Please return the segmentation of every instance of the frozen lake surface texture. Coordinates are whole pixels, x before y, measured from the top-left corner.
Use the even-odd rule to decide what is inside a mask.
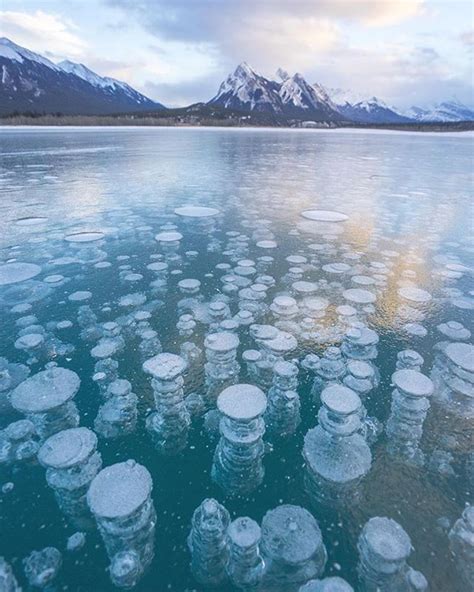
[[[35,590],[93,592],[129,589],[145,592],[241,591],[248,592],[464,592],[474,589],[474,416],[472,136],[283,130],[48,128],[44,129],[3,129],[0,177],[0,592]]]

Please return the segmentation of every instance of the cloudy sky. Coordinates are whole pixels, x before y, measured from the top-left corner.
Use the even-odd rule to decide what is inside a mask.
[[[66,58],[84,63],[96,72],[124,80],[152,98],[174,107],[208,99],[214,95],[223,78],[243,60],[264,75],[271,76],[279,66],[290,72],[300,71],[310,82],[319,82],[330,87],[347,88],[367,96],[377,96],[398,106],[422,105],[455,96],[470,105],[474,105],[472,64],[474,52],[473,8],[470,0],[2,0],[0,14],[1,34],[26,47],[44,54],[54,61]]]

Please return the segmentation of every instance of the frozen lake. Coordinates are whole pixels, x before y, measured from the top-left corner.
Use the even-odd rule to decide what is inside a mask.
[[[247,516],[261,526],[262,541],[254,547],[253,575],[261,592],[296,592],[309,578],[341,576],[356,590],[371,590],[360,558],[370,541],[368,519],[385,516],[399,523],[414,548],[396,576],[400,590],[425,590],[420,571],[434,592],[462,592],[469,588],[468,549],[457,534],[474,530],[473,515],[458,523],[474,489],[474,359],[473,352],[474,268],[472,135],[308,130],[160,128],[3,128],[0,178],[0,552],[25,590],[33,568],[22,561],[34,551],[55,546],[63,556],[54,589],[82,592],[115,590],[108,569],[111,562],[116,583],[129,577],[142,592],[211,590],[200,529],[218,520],[226,527],[220,573],[216,590],[238,590],[240,563],[233,554],[241,541],[241,529],[258,538],[255,522],[226,522]],[[389,537],[388,545],[403,547],[397,525],[392,540],[384,523],[371,522]],[[304,555],[301,541],[314,543],[316,548]],[[311,511],[281,509],[267,514],[286,503]],[[187,540],[192,525],[193,568]]]

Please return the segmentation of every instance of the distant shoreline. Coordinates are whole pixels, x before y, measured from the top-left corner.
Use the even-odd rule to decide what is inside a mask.
[[[283,123],[271,124],[267,121],[261,122],[238,119],[216,119],[204,118],[198,121],[189,121],[186,117],[181,120],[167,117],[127,116],[92,116],[42,115],[33,117],[19,115],[0,118],[1,127],[95,127],[166,127],[223,128],[278,129],[287,130],[294,129],[317,130],[380,130],[414,132],[433,132],[440,133],[474,131],[474,122],[430,123],[374,124],[344,123],[340,124],[328,123],[317,123],[309,125],[305,122]]]

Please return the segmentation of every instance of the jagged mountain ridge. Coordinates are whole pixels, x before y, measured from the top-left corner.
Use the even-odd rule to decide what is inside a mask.
[[[416,121],[429,122],[441,122],[470,121],[474,120],[474,111],[457,101],[448,101],[441,103],[430,109],[415,107],[406,112],[388,104],[376,97],[366,98],[346,90],[336,89],[327,89],[319,83],[309,84],[299,72],[290,77],[286,70],[279,68],[276,73],[276,80],[269,80],[254,70],[244,61],[226,79],[221,85],[217,93],[208,103],[228,108],[268,113],[289,118],[334,122],[343,121],[372,124],[408,123]]]
[[[281,82],[270,80],[255,72],[247,63],[243,62],[221,84],[217,93],[207,104],[246,111],[257,111],[281,116],[298,118],[309,117],[318,121],[340,121],[345,118],[336,111],[330,101],[313,87],[298,73],[290,77],[283,69],[278,72]]]
[[[66,114],[106,114],[122,112],[134,112],[160,108],[164,107],[135,90],[127,84],[110,78],[100,76],[83,65],[67,61],[57,64],[42,56],[18,45],[6,38],[0,38],[0,115],[15,112],[40,112],[49,113],[60,112]]]

